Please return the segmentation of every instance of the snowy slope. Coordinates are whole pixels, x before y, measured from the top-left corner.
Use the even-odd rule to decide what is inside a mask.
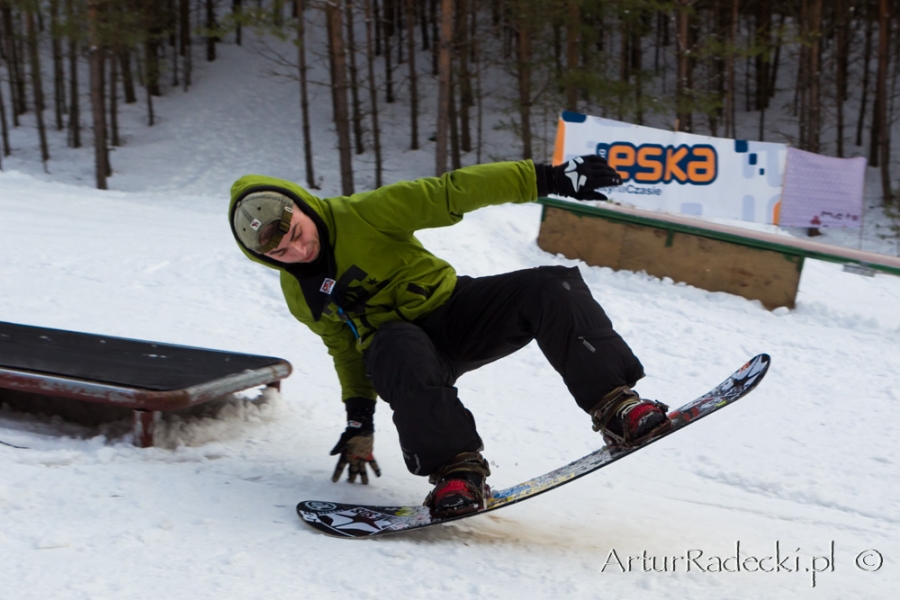
[[[345,425],[337,384],[323,346],[287,313],[275,274],[246,260],[233,243],[224,214],[230,182],[243,172],[263,172],[302,181],[295,86],[260,80],[259,58],[227,46],[229,61],[203,67],[190,94],[174,93],[157,105],[164,120],[113,155],[117,170],[110,193],[91,190],[89,151],[58,150],[48,177],[22,156],[4,162],[0,188],[0,320],[285,357],[296,371],[267,402],[235,399],[217,417],[165,422],[163,447],[139,450],[114,429],[94,430],[0,411],[0,440],[30,449],[0,448],[0,598],[317,598],[452,597],[803,598],[890,597],[900,582],[900,510],[895,412],[899,400],[900,280],[889,276],[863,278],[811,260],[805,266],[797,310],[766,311],[758,303],[635,274],[592,267],[542,252],[536,245],[540,207],[506,206],[481,210],[451,229],[421,232],[425,245],[469,275],[483,275],[544,264],[575,265],[649,372],[638,388],[642,395],[677,404],[710,388],[747,358],[762,351],[773,356],[773,369],[757,391],[734,406],[598,473],[534,500],[464,522],[367,543],[327,538],[305,527],[293,513],[297,500],[311,498],[386,504],[418,502],[429,487],[404,469],[387,405],[376,414],[376,453],[385,475],[367,487],[330,483],[333,460],[327,454]],[[494,472],[492,484],[504,487],[582,456],[601,442],[535,346],[459,380],[460,395],[475,414]],[[388,181],[430,173],[432,156],[428,146],[423,151],[392,153]],[[317,164],[327,193],[337,192],[337,167],[324,151]],[[321,96],[317,143],[330,148],[327,98]],[[139,108],[123,115],[126,131],[141,128]],[[834,567],[813,578],[808,568],[824,569],[834,543]],[[743,569],[734,573],[736,560],[715,563],[734,556],[739,542]],[[863,570],[878,557],[885,563],[876,573]],[[509,142],[497,133],[496,154]]]

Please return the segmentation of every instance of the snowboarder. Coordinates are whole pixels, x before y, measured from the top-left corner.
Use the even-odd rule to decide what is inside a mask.
[[[644,374],[642,366],[593,297],[576,268],[550,266],[478,278],[458,276],[451,265],[427,251],[413,234],[418,230],[455,224],[468,212],[489,205],[530,202],[550,193],[582,200],[606,200],[597,189],[621,185],[621,176],[601,157],[589,154],[554,167],[526,160],[465,167],[437,177],[397,183],[347,197],[319,198],[292,182],[260,175],[246,175],[232,185],[229,218],[238,245],[250,259],[280,271],[281,286],[290,312],[322,339],[334,361],[347,414],[347,426],[330,454],[340,456],[332,478],[336,482],[347,466],[349,482],[368,483],[367,467],[381,476],[373,455],[375,398],[379,395],[390,404],[407,468],[415,475],[427,476],[434,487],[424,502],[436,516],[460,515],[483,509],[490,472],[473,416],[459,400],[454,383],[463,374],[515,352],[534,340],[608,444],[633,445],[668,424],[665,404],[642,399],[631,389]]]

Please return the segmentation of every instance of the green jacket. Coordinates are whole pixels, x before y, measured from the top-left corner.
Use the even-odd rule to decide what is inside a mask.
[[[293,182],[260,175],[245,175],[231,187],[230,223],[237,200],[254,191],[273,189],[292,197],[299,207],[317,223],[321,245],[320,258],[313,264],[288,265],[249,251],[238,242],[243,252],[252,260],[280,271],[281,287],[291,314],[321,337],[333,359],[342,389],[342,398],[363,397],[374,399],[376,394],[365,373],[362,355],[380,324],[399,320],[412,321],[433,311],[447,300],[456,284],[456,271],[445,261],[428,252],[414,235],[417,230],[458,224],[464,214],[484,206],[535,201],[537,194],[535,169],[531,160],[466,167],[437,177],[397,183],[347,197],[317,198]]]

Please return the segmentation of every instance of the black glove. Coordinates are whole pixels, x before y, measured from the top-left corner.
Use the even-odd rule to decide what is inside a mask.
[[[609,166],[605,159],[597,155],[587,155],[574,158],[558,166],[535,164],[537,179],[538,196],[542,197],[551,194],[570,197],[580,200],[607,200],[607,196],[595,190],[599,188],[615,187],[622,184],[622,179],[616,170]]]
[[[365,398],[356,397],[345,400],[348,424],[336,445],[331,451],[330,455],[341,454],[332,477],[332,482],[338,482],[345,467],[349,464],[348,475],[348,482],[353,483],[358,475],[362,484],[368,484],[367,463],[377,477],[381,477],[381,471],[373,455],[374,431],[373,418],[375,407],[375,401]]]

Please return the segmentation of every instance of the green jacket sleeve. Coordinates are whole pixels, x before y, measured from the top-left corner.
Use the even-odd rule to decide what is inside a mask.
[[[446,173],[442,176],[395,183],[370,192],[357,194],[350,198],[353,209],[364,219],[385,233],[407,233],[422,229],[453,225],[461,220],[464,214],[483,207],[513,202],[517,204],[537,200],[537,190],[535,168],[531,159],[515,162],[493,163],[462,168]]]
[[[342,323],[325,319],[315,321],[307,308],[299,285],[293,277],[283,271],[281,281],[290,311],[295,317],[321,338],[332,358],[342,391],[342,401],[356,396],[375,400],[376,393],[366,373],[362,354],[356,349],[356,341],[350,329]]]

